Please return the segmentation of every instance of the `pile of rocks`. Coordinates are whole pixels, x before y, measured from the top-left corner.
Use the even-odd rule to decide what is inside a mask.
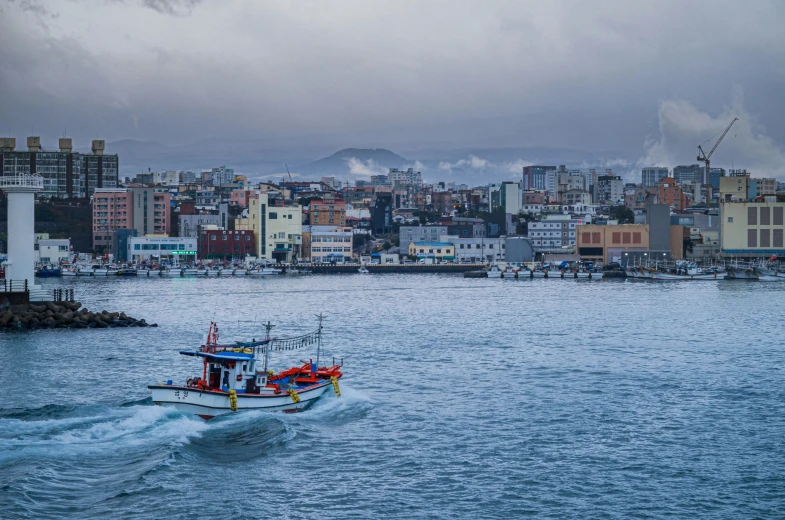
[[[85,308],[78,302],[44,302],[40,304],[35,304],[12,306],[0,311],[0,330],[22,330],[64,328],[103,328],[126,327],[156,327],[158,324],[147,324],[144,319],[138,320],[128,316],[122,312],[108,312],[104,310],[100,312],[92,312]]]

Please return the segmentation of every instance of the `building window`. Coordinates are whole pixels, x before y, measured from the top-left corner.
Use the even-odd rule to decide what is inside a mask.
[[[278,217],[277,212],[270,212],[269,215],[269,219],[277,219]]]
[[[223,235],[222,238],[223,242],[224,241],[228,240],[227,236],[225,235]]]
[[[747,224],[751,226],[753,225],[757,225],[757,207],[748,207],[748,220]]]
[[[761,207],[760,210],[760,225],[763,226],[769,226],[770,224],[770,208],[768,207]],[[763,246],[763,244],[760,245]]]
[[[782,226],[783,224],[783,207],[779,206],[773,208],[773,220],[774,220],[773,224],[776,226]]]
[[[727,219],[728,223],[733,223],[733,217],[728,217]]]
[[[600,244],[601,242],[601,237],[599,232],[592,232],[592,243],[595,244]]]
[[[783,247],[783,229],[774,229],[773,232],[773,247]],[[775,218],[776,216],[776,210],[775,212]],[[775,210],[777,209],[776,207]]]
[[[615,244],[621,244],[621,232],[613,232],[612,235],[612,243]]]
[[[757,229],[748,229],[748,233],[747,242],[748,242],[747,247],[752,248],[758,247],[757,246]],[[748,208],[751,209],[758,209],[756,208]]]
[[[770,230],[768,229],[761,229],[760,232],[760,242],[759,246],[762,247],[770,247]],[[761,220],[763,220],[762,217]],[[769,208],[764,208],[767,209]]]

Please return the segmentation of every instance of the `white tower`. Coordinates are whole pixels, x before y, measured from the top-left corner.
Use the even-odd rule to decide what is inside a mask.
[[[27,280],[31,287],[34,283],[34,247],[35,243],[34,230],[34,202],[35,192],[43,190],[43,180],[40,175],[32,174],[15,174],[17,175],[0,177],[0,189],[6,192],[8,201],[7,217],[8,227],[8,259],[5,265],[7,280]]]

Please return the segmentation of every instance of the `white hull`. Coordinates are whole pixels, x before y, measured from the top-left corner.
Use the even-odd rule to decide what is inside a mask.
[[[235,269],[232,274],[235,276],[245,276],[247,275],[247,271],[245,270],[239,269]]]
[[[220,415],[232,413],[229,395],[223,392],[209,391],[201,391],[195,388],[183,387],[153,386],[152,391],[152,400],[155,404],[175,408],[179,410],[195,414],[207,419]],[[277,394],[270,393],[260,394],[253,394],[237,393],[237,405],[238,411],[247,410],[285,411],[301,411],[308,407],[333,386],[328,380],[297,391],[300,401],[295,404],[289,394],[285,393]]]
[[[583,278],[587,279],[590,278],[591,273],[587,272],[578,272],[574,274],[576,274],[576,278]]]
[[[136,272],[136,276],[149,276],[149,270],[147,269],[137,269]]]
[[[77,272],[77,276],[92,276],[94,272],[90,271],[80,270],[78,271]]]
[[[67,271],[63,270],[65,271],[61,271],[61,276],[75,276],[78,274],[74,271]]]
[[[209,277],[216,277],[219,275],[219,271],[215,270],[207,270],[206,272],[206,276]]]
[[[198,270],[194,269],[183,269],[181,272],[182,276],[196,276],[198,273],[199,275]]]
[[[758,275],[752,271],[748,270],[729,270],[725,278],[728,279],[735,279],[754,280],[758,280]]]
[[[535,278],[544,278],[546,277],[546,273],[541,271],[535,271],[532,273],[532,277]]]
[[[178,269],[167,269],[161,271],[161,276],[174,277],[180,277],[182,273],[182,271]]]
[[[666,273],[657,272],[652,275],[652,279],[659,280],[688,280],[692,278],[688,275],[681,275]]]

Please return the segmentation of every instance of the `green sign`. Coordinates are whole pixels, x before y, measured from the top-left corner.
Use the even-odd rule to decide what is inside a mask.
[[[196,251],[172,251],[172,254],[175,255],[196,255]]]

